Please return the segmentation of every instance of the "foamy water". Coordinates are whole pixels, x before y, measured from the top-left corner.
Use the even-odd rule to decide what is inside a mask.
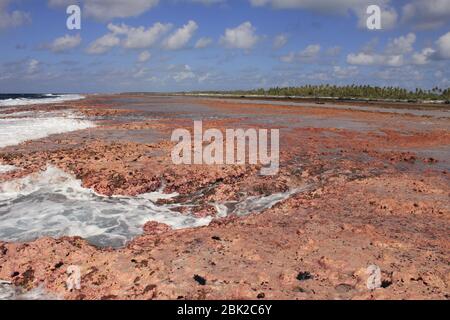
[[[39,286],[31,290],[27,291],[23,290],[23,288],[18,287],[7,281],[0,280],[0,300],[60,300],[60,298],[54,295],[50,294],[41,286]]]
[[[211,218],[196,218],[192,216],[186,216],[172,210],[177,205],[158,205],[154,203],[157,199],[172,197],[176,195],[166,195],[156,192],[134,197],[106,197],[98,195],[91,190],[81,186],[81,182],[70,175],[54,167],[48,167],[46,171],[34,174],[21,179],[0,183],[0,240],[26,242],[45,236],[57,237],[66,236],[81,236],[94,245],[118,247],[122,246],[129,240],[142,233],[142,226],[149,221],[154,221],[164,223],[175,229],[203,226],[210,224]]]
[[[0,164],[0,174],[9,172],[18,169],[14,166],[10,165],[4,165]]]
[[[122,247],[130,240],[143,232],[142,227],[147,221],[154,221],[166,224],[174,229],[189,228],[208,225],[213,218],[209,217],[200,218],[179,213],[176,209],[185,204],[156,205],[158,199],[170,199],[177,194],[164,194],[160,192],[147,193],[136,197],[127,197],[121,196],[107,197],[99,195],[90,189],[83,188],[80,180],[52,166],[43,171],[20,179],[0,183],[0,240],[25,242],[48,236],[57,238],[63,236],[80,236],[96,246]],[[86,120],[69,111],[57,111],[55,112],[19,112],[0,117],[0,147],[15,145],[25,141],[43,138],[50,135],[89,128],[95,126],[93,122]],[[216,204],[218,218],[230,214],[244,215],[255,212],[260,212],[289,197],[292,193],[288,192],[262,197],[250,197],[238,203],[231,204],[234,209],[229,211],[225,204]],[[0,165],[0,173],[21,169],[8,165]]]
[[[178,229],[205,226],[211,222],[213,218],[209,217],[200,218],[189,215],[184,215],[176,211],[181,204],[159,205],[155,204],[157,200],[174,198],[178,194],[164,194],[160,192],[153,192],[134,197],[119,196],[109,197],[99,195],[90,189],[82,187],[81,181],[57,168],[49,166],[45,171],[33,174],[23,178],[4,182],[0,184],[0,240],[25,242],[30,241],[46,236],[56,237],[67,236],[81,236],[94,245],[101,246],[121,247],[134,237],[141,234],[143,225],[150,220],[163,223],[174,229]],[[261,212],[286,199],[304,189],[296,189],[291,191],[258,197],[249,197],[238,203],[216,204],[217,217],[222,217],[232,213],[241,216],[248,214]],[[232,209],[227,208],[231,204]]]
[[[4,107],[11,106],[30,105],[39,104],[45,104],[58,103],[68,101],[72,101],[84,99],[85,97],[81,95],[77,94],[56,95],[48,94],[46,98],[32,99],[34,98],[16,98],[10,99],[0,100],[0,106],[6,106]]]
[[[216,204],[215,207],[219,217],[224,217],[231,214],[239,216],[244,216],[249,214],[258,213],[271,208],[278,203],[283,201],[287,199],[296,193],[303,192],[308,190],[312,187],[308,185],[303,187],[290,190],[285,192],[275,193],[270,195],[264,196],[250,196],[239,202],[231,201],[224,204]]]
[[[8,117],[4,117],[0,118],[0,148],[8,146],[16,145],[29,140],[41,139],[53,134],[57,134],[90,128],[96,126],[93,122],[81,118],[70,112],[62,112],[64,113],[50,114],[43,116],[39,113],[35,113],[31,116],[24,117],[20,114],[13,114]]]

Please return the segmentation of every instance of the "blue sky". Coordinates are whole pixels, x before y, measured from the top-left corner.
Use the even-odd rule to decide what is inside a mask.
[[[165,91],[250,88],[328,83],[333,84],[366,84],[412,88],[450,87],[450,0],[408,1],[378,0],[144,0],[46,0],[0,0],[0,92],[110,92],[133,91]],[[367,30],[365,9],[371,4],[378,4],[382,11],[382,30]],[[78,4],[81,9],[82,30],[68,30],[66,9],[69,4]]]

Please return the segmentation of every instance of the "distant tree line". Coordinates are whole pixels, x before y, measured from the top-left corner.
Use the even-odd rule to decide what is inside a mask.
[[[328,85],[306,85],[299,87],[276,87],[268,89],[264,89],[225,91],[218,91],[196,92],[195,93],[223,94],[244,95],[294,96],[309,97],[329,97],[334,98],[377,99],[410,100],[408,101],[431,100],[439,100],[450,101],[450,88],[442,89],[437,87],[427,90],[417,88],[413,91],[398,87],[381,87],[365,85],[348,85],[344,86]]]

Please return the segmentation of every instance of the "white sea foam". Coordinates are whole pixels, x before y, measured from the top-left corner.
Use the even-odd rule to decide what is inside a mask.
[[[7,241],[30,241],[45,236],[59,237],[64,236],[80,236],[87,239],[90,243],[100,246],[107,246],[118,247],[122,246],[129,240],[142,233],[142,226],[149,221],[154,221],[164,223],[175,229],[203,226],[209,224],[212,218],[198,218],[191,216],[186,216],[172,210],[176,205],[157,205],[153,202],[159,198],[170,197],[176,195],[163,195],[159,192],[151,193],[136,197],[106,197],[97,195],[92,190],[81,187],[81,182],[70,175],[54,167],[48,167],[45,172],[36,173],[20,179],[0,183],[0,240]]]
[[[175,229],[205,226],[211,222],[212,217],[199,218],[181,214],[174,209],[180,204],[162,205],[156,205],[155,202],[160,199],[170,199],[178,194],[164,194],[159,191],[145,194],[135,197],[118,196],[108,197],[99,195],[90,189],[81,186],[81,181],[57,168],[49,166],[45,171],[33,174],[23,178],[4,182],[0,184],[0,240],[7,241],[31,241],[44,236],[60,237],[65,236],[80,236],[87,239],[90,243],[100,246],[120,247],[134,237],[142,233],[142,226],[149,221],[154,221],[166,224]],[[292,194],[306,190],[308,186],[281,193],[277,193],[267,196],[249,197],[239,203],[216,204],[217,217],[223,217],[231,213],[240,216],[261,212],[290,197]],[[230,210],[226,205],[230,205],[234,209]]]
[[[215,208],[218,214],[216,215],[219,217],[224,217],[231,213],[240,216],[244,216],[249,214],[258,213],[271,208],[278,203],[283,201],[295,194],[301,192],[308,190],[312,187],[308,185],[307,186],[296,188],[285,192],[275,193],[270,195],[264,196],[250,196],[239,202],[233,201],[228,202],[224,204],[215,204]]]
[[[247,214],[255,212],[261,212],[267,209],[271,208],[276,204],[280,202],[285,200],[295,193],[300,192],[299,188],[285,192],[276,193],[266,196],[254,196],[248,197],[237,205],[234,211],[235,214],[239,216],[247,215]]]
[[[47,293],[43,286],[39,286],[29,291],[26,291],[19,287],[15,286],[11,283],[7,281],[0,280],[0,300],[60,300],[60,298],[54,295]]]
[[[31,98],[18,98],[12,99],[0,100],[0,106],[16,106],[25,105],[44,104],[59,103],[67,101],[72,101],[84,99],[85,97],[81,95],[77,94],[56,95],[48,94],[46,98],[35,99]]]
[[[174,198],[178,193],[165,194],[160,191],[144,194],[136,197],[118,196],[108,197],[96,194],[93,190],[82,187],[81,181],[57,168],[50,166],[44,171],[32,174],[23,178],[0,183],[0,240],[25,242],[34,240],[44,236],[58,237],[65,236],[81,236],[94,245],[103,246],[119,247],[125,245],[127,241],[142,233],[142,226],[149,221],[154,221],[166,224],[175,229],[205,226],[211,222],[212,217],[199,218],[189,215],[184,215],[175,210],[179,206],[187,204],[156,205],[157,200]],[[219,203],[215,205],[217,212],[217,217],[224,217],[231,213],[240,216],[261,212],[288,198],[295,193],[307,190],[309,186],[305,187],[266,196],[252,196],[238,202]]]
[[[69,112],[66,112],[57,114],[43,116],[40,114],[36,113],[36,117],[18,117],[0,118],[0,148],[13,145],[16,145],[29,140],[40,139],[53,134],[57,134],[89,128],[95,126],[94,122],[78,118],[75,114]]]
[[[9,172],[18,169],[14,166],[10,165],[4,165],[0,164],[0,174]]]

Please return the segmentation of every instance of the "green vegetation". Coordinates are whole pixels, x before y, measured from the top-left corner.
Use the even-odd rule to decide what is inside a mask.
[[[365,85],[349,85],[345,86],[325,85],[308,85],[300,87],[286,87],[282,88],[278,87],[267,89],[224,91],[195,92],[195,93],[212,94],[254,95],[267,96],[288,96],[311,97],[328,97],[342,99],[375,99],[404,100],[412,101],[433,100],[439,100],[450,101],[450,88],[444,89],[436,87],[430,90],[425,90],[418,88],[413,91],[397,87],[377,87]]]

